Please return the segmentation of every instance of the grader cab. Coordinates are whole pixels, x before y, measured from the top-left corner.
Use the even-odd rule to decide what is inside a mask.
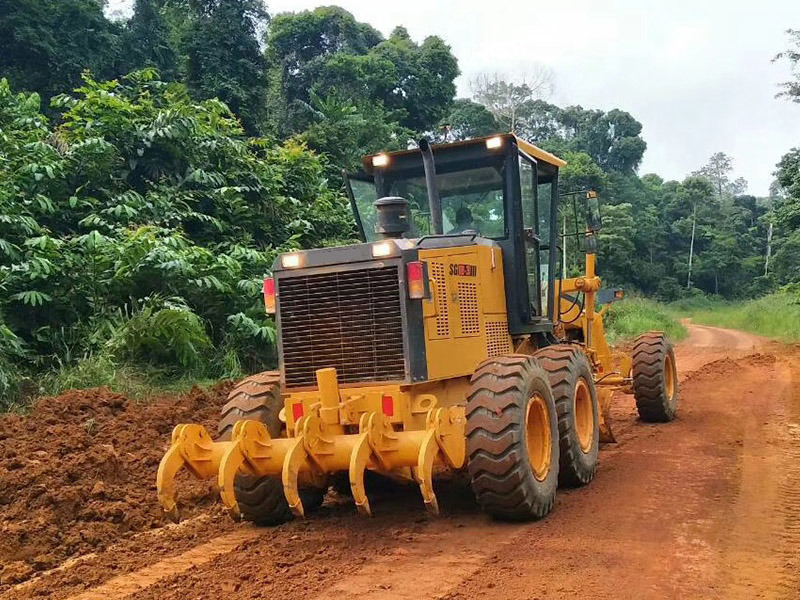
[[[595,271],[596,232],[600,226],[595,193],[581,195],[586,217],[578,237],[586,256],[584,273],[567,279],[563,263],[568,235],[560,210],[558,175],[564,161],[511,134],[433,146],[423,139],[417,149],[365,157],[362,170],[346,180],[362,244],[281,254],[263,288],[267,311],[275,314],[278,330],[279,371],[254,375],[235,386],[222,412],[216,442],[201,425],[178,425],[159,468],[157,485],[160,503],[173,519],[178,518],[173,478],[183,466],[200,479],[216,478],[222,501],[232,515],[264,524],[278,523],[318,506],[330,484],[345,480],[359,513],[372,514],[364,479],[366,471],[418,484],[427,510],[439,513],[432,479],[456,471],[467,471],[478,504],[493,517],[517,520],[541,518],[553,508],[557,485],[582,486],[594,478],[600,441],[614,441],[608,416],[612,394],[618,390],[633,392],[642,421],[671,421],[679,393],[673,351],[662,332],[651,332],[636,340],[631,354],[613,352],[606,342],[602,318],[609,305],[594,309],[601,282]]]

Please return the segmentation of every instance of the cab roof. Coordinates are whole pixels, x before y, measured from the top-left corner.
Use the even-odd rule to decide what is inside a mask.
[[[487,140],[494,138],[501,138],[505,140],[514,140],[519,148],[525,153],[539,161],[546,163],[554,167],[559,168],[564,166],[568,163],[560,158],[511,133],[476,138],[472,138],[467,140],[430,145],[434,155],[437,150],[481,145],[485,145]],[[391,157],[406,156],[419,153],[418,148],[378,154],[385,154]],[[373,154],[362,157],[362,166],[367,173],[371,173],[373,169],[372,157],[378,155]]]

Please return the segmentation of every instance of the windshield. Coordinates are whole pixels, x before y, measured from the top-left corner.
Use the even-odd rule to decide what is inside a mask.
[[[448,234],[474,232],[487,238],[498,239],[506,237],[506,224],[503,193],[503,175],[498,167],[486,166],[466,170],[437,173],[438,190],[441,198],[443,217],[443,233]],[[403,197],[408,200],[412,227],[405,237],[414,238],[432,234],[430,212],[424,175],[404,177],[386,177],[387,195]],[[374,201],[378,198],[374,182],[351,178],[350,182],[354,201],[367,241],[376,240]]]

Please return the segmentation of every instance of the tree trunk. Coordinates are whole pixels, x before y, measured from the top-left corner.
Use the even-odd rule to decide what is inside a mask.
[[[693,207],[692,233],[691,234],[690,249],[688,269],[687,282],[687,289],[691,289],[691,280],[693,257],[693,250],[695,237],[696,227],[696,202]]]
[[[768,274],[769,266],[771,255],[771,245],[773,234],[773,224],[769,223],[767,235],[767,243],[765,260],[765,264],[764,275],[767,276]]]

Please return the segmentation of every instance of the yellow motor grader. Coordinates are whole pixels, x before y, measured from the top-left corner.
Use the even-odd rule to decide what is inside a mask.
[[[614,441],[609,421],[610,398],[616,390],[633,392],[642,421],[670,421],[679,398],[673,349],[662,332],[646,333],[637,339],[630,354],[611,352],[604,335],[603,316],[609,305],[595,309],[601,282],[595,271],[596,233],[600,225],[596,194],[587,192],[581,203],[587,219],[574,234],[585,250],[585,273],[565,278],[563,264],[568,234],[560,226],[558,174],[565,161],[511,134],[433,146],[423,139],[417,149],[364,157],[362,170],[345,178],[362,244],[281,254],[263,288],[267,312],[276,314],[280,370],[253,376],[236,385],[223,409],[216,441],[200,424],[177,425],[157,475],[159,502],[173,519],[179,518],[173,479],[183,466],[200,479],[216,478],[222,501],[232,515],[263,524],[276,524],[318,506],[330,484],[347,482],[359,513],[372,514],[364,479],[367,471],[418,484],[427,510],[439,513],[432,478],[448,471],[466,471],[479,506],[496,518],[518,520],[542,518],[553,508],[557,485],[582,486],[595,477],[599,441]]]

